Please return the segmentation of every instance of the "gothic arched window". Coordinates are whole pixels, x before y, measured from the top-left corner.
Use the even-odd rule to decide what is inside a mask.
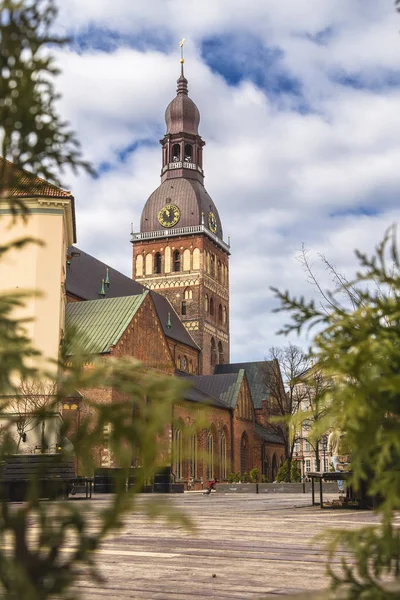
[[[212,297],[210,299],[209,307],[210,315],[213,316],[214,316],[214,301]]]
[[[209,299],[208,294],[205,295],[204,304],[204,308],[206,312],[209,312]]]
[[[221,323],[223,320],[223,311],[222,306],[223,305],[219,304],[218,311],[218,321]]]
[[[180,160],[180,152],[181,154],[180,144],[174,144],[173,148],[172,149],[172,158],[173,162],[179,162]]]
[[[219,341],[218,344],[218,363],[220,364],[224,364],[224,359],[223,346],[221,341]]]
[[[159,252],[155,254],[154,259],[154,273],[156,274],[160,274],[162,271],[162,257],[160,253]]]
[[[184,290],[184,296],[185,300],[191,300],[193,296],[192,288],[188,287]]]
[[[215,366],[217,363],[217,352],[215,340],[212,336],[211,340],[210,349],[210,358],[211,366]]]
[[[183,457],[182,448],[182,432],[180,428],[176,428],[174,432],[173,457],[173,468],[175,477],[177,480],[182,478],[182,461]]]
[[[215,256],[212,252],[210,258],[210,273],[212,277],[215,277]]]
[[[190,477],[194,478],[195,480],[197,473],[197,434],[193,433],[190,439],[190,450],[189,467],[189,471]]]
[[[172,269],[176,272],[179,272],[181,269],[181,259],[180,254],[178,250],[175,250],[173,256],[173,265],[174,269]]]
[[[227,477],[227,444],[225,431],[223,431],[220,440],[220,458],[219,456],[220,464],[220,475],[221,479],[226,479]]]
[[[241,474],[247,472],[248,452],[248,439],[246,433],[243,433],[241,438],[240,449],[240,460]]]
[[[206,453],[207,467],[206,469],[207,477],[209,480],[213,479],[214,471],[214,437],[212,431],[209,431],[207,437]]]
[[[184,151],[184,158],[185,162],[192,162],[193,156],[193,152],[192,145],[188,144],[185,144]]]
[[[274,452],[272,462],[272,469],[271,478],[272,482],[275,481],[278,470],[278,464],[276,455]]]
[[[227,322],[227,310],[225,306],[223,309],[223,324],[226,324]]]

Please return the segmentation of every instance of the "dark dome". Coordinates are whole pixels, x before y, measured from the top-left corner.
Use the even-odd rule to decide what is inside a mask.
[[[177,90],[177,95],[168,106],[165,113],[165,119],[167,127],[167,133],[174,134],[182,132],[198,135],[198,128],[200,120],[200,114],[196,105],[188,96],[187,79],[182,75],[177,81],[178,85]]]
[[[223,235],[221,223],[218,212],[214,203],[202,184],[196,180],[191,180],[183,178],[167,179],[151,194],[146,203],[142,212],[141,221],[140,232],[147,232],[160,230],[162,227],[158,220],[159,211],[167,204],[174,204],[180,209],[180,219],[176,225],[170,229],[200,225],[202,222],[202,213],[204,213],[204,223],[207,228],[208,214],[211,210],[216,217],[217,225],[217,230],[216,235],[223,240]]]

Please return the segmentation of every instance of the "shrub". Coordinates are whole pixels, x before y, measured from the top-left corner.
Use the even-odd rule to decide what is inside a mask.
[[[241,477],[241,481],[244,483],[248,483],[250,479],[249,474],[246,472],[244,472]]]
[[[262,475],[261,478],[261,482],[264,483],[269,483],[269,479],[267,475]]]
[[[236,475],[234,473],[230,473],[228,477],[228,483],[234,483],[236,480]]]
[[[258,482],[260,477],[260,473],[259,469],[255,468],[253,468],[250,472],[250,478],[251,482],[256,483]]]
[[[297,461],[292,461],[291,467],[291,471],[290,476],[291,482],[297,482],[297,483],[301,481],[301,473],[298,467],[298,465]]]
[[[284,482],[290,482],[290,477],[289,462],[287,459],[281,466],[278,471],[276,478],[277,483]]]

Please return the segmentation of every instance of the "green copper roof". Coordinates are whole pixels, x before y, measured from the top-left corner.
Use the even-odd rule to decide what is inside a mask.
[[[81,338],[81,351],[90,354],[101,354],[110,352],[110,346],[117,343],[149,292],[139,295],[70,303],[66,306],[66,327],[75,330]],[[72,354],[71,349],[66,348],[67,354]]]

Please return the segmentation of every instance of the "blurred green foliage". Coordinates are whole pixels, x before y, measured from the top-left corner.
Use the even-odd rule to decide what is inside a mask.
[[[400,266],[395,226],[388,230],[372,257],[357,251],[356,255],[360,264],[360,271],[346,285],[357,291],[351,304],[342,304],[335,296],[338,290],[326,294],[333,300],[328,311],[318,303],[291,297],[289,293],[274,290],[281,302],[281,309],[292,313],[292,322],[285,326],[283,332],[288,333],[316,327],[318,331],[314,337],[312,351],[319,368],[331,383],[325,394],[326,413],[316,425],[317,435],[335,425],[347,434],[347,441],[352,450],[352,485],[357,489],[365,481],[370,496],[378,495],[381,500],[378,510],[382,520],[380,527],[363,529],[355,532],[341,531],[328,535],[330,557],[340,550],[346,550],[350,556],[342,555],[340,566],[334,567],[331,560],[329,566],[333,589],[342,592],[347,598],[399,598],[400,532],[394,525],[394,511],[400,510]],[[397,586],[396,591],[390,590],[390,584]]]

